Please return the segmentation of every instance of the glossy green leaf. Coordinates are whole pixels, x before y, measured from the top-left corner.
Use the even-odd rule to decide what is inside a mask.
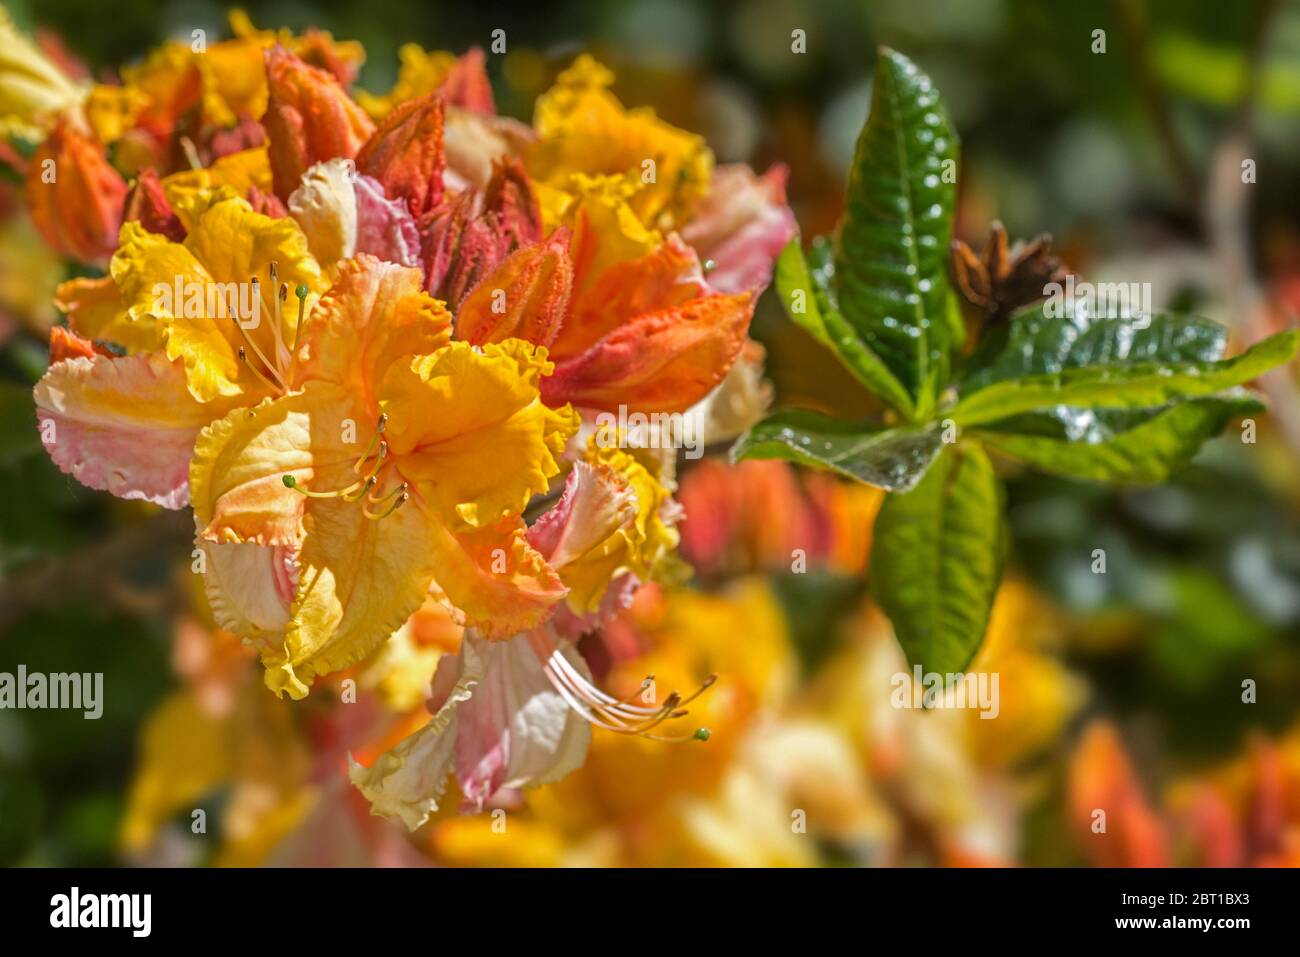
[[[1189,462],[1206,440],[1218,434],[1232,418],[1263,409],[1261,402],[1245,392],[1228,396],[1189,400],[1159,409],[1107,414],[1107,410],[1065,409],[1053,413],[1049,423],[1059,427],[1058,434],[1035,434],[1012,420],[966,433],[984,445],[1053,474],[1092,480],[1144,485],[1163,481]]]
[[[814,468],[833,471],[846,477],[892,491],[906,491],[916,485],[939,453],[943,443],[938,425],[884,429],[834,419],[809,411],[787,411],[777,413],[755,426],[732,449],[732,459],[782,459]]]
[[[1050,303],[1019,312],[1003,329],[994,331],[978,352],[994,354],[968,374],[960,389],[964,396],[999,381],[1060,372],[1064,369],[1145,361],[1213,361],[1221,358],[1226,343],[1227,329],[1213,320],[1187,315],[1162,313],[1140,318],[1103,318],[1087,315],[1081,300],[1068,316],[1053,316]]]
[[[849,371],[872,393],[909,418],[912,413],[912,398],[881,359],[864,343],[838,310],[830,280],[833,275],[827,244],[820,242],[813,247],[821,268],[815,271],[811,269],[796,236],[786,247],[777,261],[775,281],[779,296],[792,320],[835,354]]]
[[[938,93],[927,76],[901,54],[882,48],[877,63],[869,118],[859,138],[847,192],[845,216],[838,231],[834,260],[839,309],[870,350],[884,361],[912,397],[919,414],[927,414],[948,376],[950,350],[961,342],[961,318],[947,278],[955,192],[957,140]]]
[[[986,453],[976,446],[953,446],[935,462],[911,493],[887,496],[874,528],[870,572],[872,595],[892,621],[898,639],[911,665],[920,664],[926,672],[952,673],[964,670],[980,646],[1001,573],[1005,535],[1002,520],[1002,491]]]
[[[965,394],[946,415],[965,428],[1045,408],[1063,406],[1117,408],[1157,407],[1175,400],[1206,396],[1243,384],[1293,358],[1300,343],[1300,332],[1290,331],[1267,338],[1235,358],[1214,362],[1192,361],[1141,361],[1072,367],[1053,373],[996,382],[971,394]]]

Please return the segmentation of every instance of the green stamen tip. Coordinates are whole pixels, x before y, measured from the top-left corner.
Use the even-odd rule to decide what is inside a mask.
[[[286,474],[282,477],[282,481],[285,487],[292,489],[296,487],[296,480],[293,475]]]
[[[296,288],[295,292],[299,299],[305,299],[308,294],[309,290],[308,286],[305,284],[299,284]]]
[[[697,740],[702,741],[708,741],[711,736],[710,730],[706,727],[701,727],[695,730],[693,737]]]

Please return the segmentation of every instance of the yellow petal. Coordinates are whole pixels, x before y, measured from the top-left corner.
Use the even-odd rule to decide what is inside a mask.
[[[193,202],[177,210],[189,219],[189,233],[182,244],[146,231],[139,223],[125,223],[110,270],[132,322],[154,317],[164,324],[168,358],[183,358],[191,393],[201,401],[244,393],[263,394],[262,383],[239,361],[238,350],[250,340],[272,363],[280,352],[286,364],[297,321],[297,311],[288,302],[277,328],[274,322],[275,302],[269,275],[270,262],[278,265],[280,281],[292,290],[302,283],[314,292],[323,284],[319,268],[308,250],[306,238],[291,218],[273,219],[253,211],[247,202],[224,191],[205,191],[188,198]],[[226,314],[223,296],[251,300],[250,282],[259,281],[260,303],[256,325],[242,331]]]
[[[0,132],[32,134],[32,138],[39,138],[43,120],[80,102],[84,91],[61,71],[28,37],[17,29],[6,10],[0,6]]]
[[[169,203],[175,208],[187,229],[192,228],[192,220],[185,212],[197,193],[202,191],[225,187],[238,196],[246,197],[250,188],[254,186],[265,192],[271,191],[272,179],[266,146],[258,146],[224,156],[214,161],[210,167],[174,173],[164,178],[162,184]]]
[[[380,520],[368,517],[361,503],[332,499],[308,499],[303,518],[304,535],[299,556],[299,586],[282,648],[263,655],[268,687],[296,698],[305,696],[314,677],[348,667],[373,652],[423,604],[433,578],[434,556],[429,543],[436,531],[426,510],[414,499]]]
[[[539,553],[528,543],[522,518],[506,519],[496,526],[468,531],[454,531],[442,522],[430,521],[429,547],[434,551],[436,586],[454,610],[456,620],[491,640],[508,638],[540,625],[566,593],[565,584]]]
[[[416,43],[406,43],[398,51],[400,63],[397,81],[386,95],[377,95],[361,90],[356,91],[356,100],[373,119],[380,120],[399,104],[436,90],[456,63],[455,55],[445,51],[426,51]]]
[[[67,281],[58,287],[54,302],[66,315],[71,328],[82,337],[111,342],[123,347],[129,352],[150,351],[162,348],[165,341],[161,325],[149,315],[137,321],[130,318],[116,286],[110,276],[92,279],[82,278]]]
[[[436,353],[416,360],[408,367],[393,366],[381,390],[389,420],[387,435],[392,452],[400,458],[402,474],[413,481],[428,483],[431,502],[444,514],[476,527],[493,523],[505,515],[522,513],[532,495],[547,491],[550,478],[559,472],[558,452],[578,427],[578,417],[569,406],[553,411],[541,402],[538,391],[539,376],[551,370],[544,352],[518,339],[476,348],[459,341]]]
[[[189,808],[229,778],[233,771],[234,761],[225,718],[205,711],[196,693],[187,691],[174,694],[163,702],[149,718],[141,732],[140,759],[128,794],[121,827],[121,841],[127,850],[144,850],[152,843],[160,827],[180,809]]]
[[[358,406],[354,398],[334,385],[314,382],[301,392],[266,400],[254,408],[237,410],[204,429],[196,442],[190,473],[192,503],[205,540],[216,542],[252,542],[262,545],[295,546],[299,540],[306,496],[284,485],[285,476],[291,476],[304,488],[322,491],[346,487],[358,478],[350,469],[363,452],[354,438]],[[341,485],[327,484],[339,478]]]
[[[84,106],[86,117],[97,138],[106,145],[111,145],[121,138],[126,132],[134,127],[141,113],[148,104],[148,98],[136,88],[97,84],[87,96]]]
[[[451,318],[441,302],[424,293],[421,271],[363,255],[340,264],[336,280],[312,310],[301,336],[299,361],[294,371],[294,385],[316,380],[333,382],[353,393],[378,415],[376,385],[396,362],[408,367],[412,356],[435,353],[449,342]]]
[[[626,567],[644,581],[666,578],[674,567],[674,555],[681,536],[675,526],[680,509],[672,498],[670,489],[643,463],[630,452],[619,448],[615,442],[604,448],[594,435],[586,454],[586,459],[608,466],[630,486],[636,497],[637,509]]]
[[[529,155],[529,172],[537,179],[562,187],[573,173],[623,175],[630,172],[641,178],[649,169],[645,164],[654,163],[654,178],[630,202],[641,223],[651,227],[672,228],[683,221],[692,205],[707,192],[713,169],[713,157],[702,137],[677,128],[659,119],[650,108],[626,110],[608,88],[614,81],[613,73],[585,54],[559,76],[554,87],[537,99],[534,124],[540,138]]]

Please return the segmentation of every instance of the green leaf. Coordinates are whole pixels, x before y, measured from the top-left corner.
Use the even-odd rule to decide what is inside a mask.
[[[776,413],[757,425],[738,441],[731,451],[732,460],[751,459],[782,459],[813,468],[833,471],[846,477],[893,491],[906,491],[916,485],[938,454],[943,444],[938,422],[927,426],[884,429],[834,419],[810,411],[787,411]]]
[[[1173,362],[1145,361],[1071,367],[1056,373],[999,381],[964,397],[946,414],[960,426],[969,427],[1045,408],[1061,406],[1116,408],[1156,407],[1175,400],[1211,395],[1249,381],[1293,358],[1300,343],[1300,332],[1290,331],[1271,336],[1236,357],[1216,362],[1193,361]]]
[[[839,309],[869,349],[880,357],[912,396],[919,415],[927,415],[948,376],[950,350],[962,342],[961,318],[948,281],[948,259],[955,194],[957,139],[933,83],[904,56],[883,48],[877,61],[869,119],[860,136],[847,191],[845,215],[836,239],[835,277]]]
[[[1261,410],[1263,405],[1247,392],[1228,396],[1191,400],[1162,408],[1135,413],[1109,413],[1105,410],[1066,409],[1053,413],[1050,422],[1063,426],[1059,435],[1034,434],[1010,429],[1014,422],[1000,423],[967,433],[967,437],[1047,472],[1082,479],[1133,484],[1160,483],[1189,462],[1206,440],[1218,434],[1233,417]]]
[[[941,456],[911,493],[887,496],[874,527],[870,574],[872,594],[890,619],[910,665],[920,664],[926,672],[953,673],[962,671],[974,656],[982,640],[1001,573],[1005,536],[1002,520],[1002,491],[986,454],[976,446],[961,445]]]
[[[1163,313],[1141,318],[1100,318],[1086,314],[1080,301],[1069,316],[1051,315],[1051,304],[1044,304],[1019,312],[1002,331],[1001,335],[981,344],[980,351],[997,353],[968,375],[960,388],[964,396],[999,381],[1053,373],[1069,368],[1143,361],[1212,361],[1221,358],[1226,341],[1227,329],[1213,320],[1193,316]]]
[[[830,283],[833,272],[826,243],[819,242],[813,247],[822,267],[812,272],[795,236],[783,251],[776,265],[776,284],[779,295],[791,319],[837,356],[845,367],[871,392],[907,417],[911,417],[913,409],[911,397],[880,358],[864,344],[838,310]]]

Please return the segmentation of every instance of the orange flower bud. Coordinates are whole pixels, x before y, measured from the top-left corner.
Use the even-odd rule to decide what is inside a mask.
[[[51,134],[33,155],[27,171],[26,190],[34,222],[50,246],[59,253],[86,263],[103,264],[110,258],[116,246],[128,186],[121,175],[109,165],[102,145],[88,135],[79,131],[65,118],[60,120]]]
[[[417,221],[440,203],[442,198],[445,157],[443,144],[444,108],[441,97],[435,92],[399,105],[383,119],[374,134],[357,155],[357,167],[360,172],[373,177],[383,185],[387,198],[403,200]]]
[[[174,242],[182,242],[185,237],[185,231],[168,200],[156,172],[151,167],[142,172],[132,187],[126,200],[123,221],[139,221],[148,231],[165,236]]]
[[[265,52],[265,60],[269,91],[268,107],[263,122],[266,127],[274,193],[285,202],[298,185],[305,170],[316,163],[339,157],[352,159],[375,129],[362,109],[352,101],[334,76],[327,72],[309,65],[282,47],[277,46]]]

